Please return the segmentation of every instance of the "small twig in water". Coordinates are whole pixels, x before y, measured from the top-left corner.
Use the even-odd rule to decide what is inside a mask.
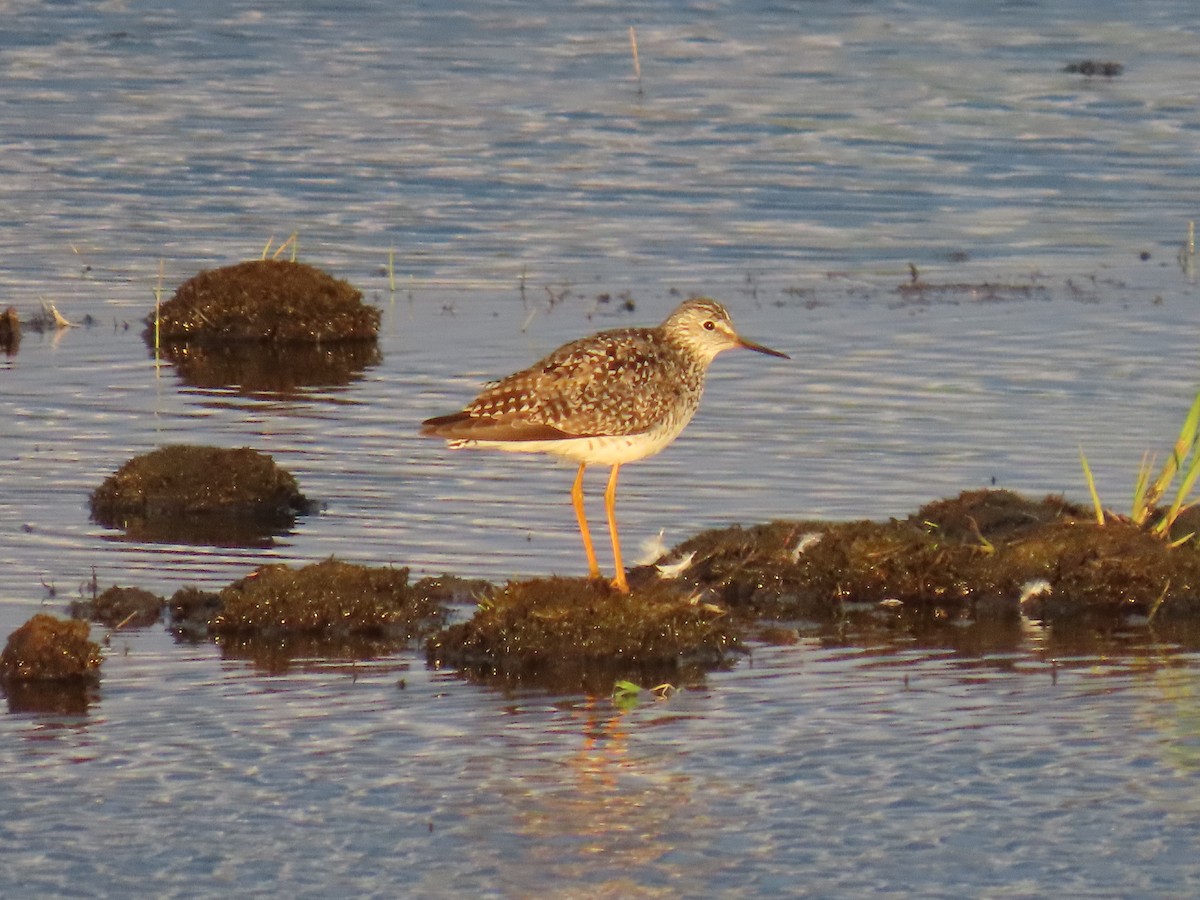
[[[643,90],[639,54],[635,28],[631,24],[629,31],[635,75],[637,82],[637,91],[638,95],[643,95]]]

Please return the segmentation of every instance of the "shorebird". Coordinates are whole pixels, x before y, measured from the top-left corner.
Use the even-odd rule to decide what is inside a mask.
[[[658,327],[617,329],[600,332],[564,345],[534,365],[489,385],[459,413],[427,419],[420,434],[447,439],[451,448],[477,448],[546,453],[580,463],[571,495],[587,558],[590,578],[601,577],[583,504],[583,474],[588,465],[609,465],[611,470],[604,499],[614,558],[615,575],[611,586],[626,594],[629,590],[621,554],[615,512],[615,497],[620,466],[661,452],[679,436],[699,406],[708,367],[720,352],[738,347],[789,360],[789,356],[738,336],[724,306],[708,297],[685,300]]]

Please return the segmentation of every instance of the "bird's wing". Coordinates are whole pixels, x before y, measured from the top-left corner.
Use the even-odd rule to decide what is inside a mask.
[[[682,376],[680,360],[652,341],[650,329],[622,329],[595,335],[563,346],[530,368],[510,375],[484,391],[462,411],[473,419],[488,419],[517,433],[524,429],[531,436],[503,438],[511,440],[545,440],[545,428],[553,429],[562,437],[636,434],[644,431],[668,413],[674,397],[674,381]]]

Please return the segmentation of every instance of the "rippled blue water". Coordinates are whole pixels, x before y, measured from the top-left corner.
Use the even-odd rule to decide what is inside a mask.
[[[628,551],[661,531],[670,545],[710,526],[780,517],[904,516],[926,501],[983,485],[1085,496],[1076,453],[1085,447],[1107,501],[1123,507],[1142,451],[1166,448],[1195,391],[1196,277],[1177,257],[1200,192],[1197,19],[1190,4],[686,3],[637,10],[607,2],[573,5],[513,1],[496,5],[7,4],[0,42],[0,302],[30,316],[44,301],[91,327],[26,338],[0,365],[0,635],[43,606],[57,612],[91,577],[169,592],[187,583],[216,588],[267,560],[307,563],[327,556],[493,578],[583,570],[567,494],[572,472],[541,460],[449,452],[414,435],[421,418],[458,408],[481,384],[595,328],[658,321],[689,292],[722,297],[747,335],[793,354],[792,363],[730,353],[715,364],[704,406],[682,439],[661,456],[623,471],[619,510]],[[8,894],[613,895],[667,894],[1190,895],[1197,885],[1195,644],[1146,636],[1068,644],[1029,623],[1024,633],[941,644],[811,640],[770,649],[677,695],[619,714],[606,699],[501,693],[427,671],[415,652],[357,665],[320,659],[273,676],[205,647],[176,646],[159,628],[113,640],[98,700],[80,717],[12,713],[0,719],[0,868]],[[301,257],[352,281],[384,309],[383,360],[352,385],[276,397],[190,386],[148,354],[138,335],[161,275],[166,291],[200,269],[257,256],[295,231]],[[129,457],[172,441],[253,446],[273,454],[325,508],[265,551],[134,543],[87,521],[87,494]],[[1123,62],[1119,78],[1087,78],[1061,69],[1085,57]],[[926,283],[957,288],[902,295],[913,263]],[[636,25],[642,80],[634,77],[628,26]]]

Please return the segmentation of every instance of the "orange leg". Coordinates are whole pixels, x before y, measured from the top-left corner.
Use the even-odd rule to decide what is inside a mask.
[[[613,587],[623,593],[629,593],[629,586],[626,579],[621,553],[615,513],[615,498],[620,464],[615,464],[612,468],[605,494],[605,506],[612,544],[614,557],[615,577],[612,583]]]
[[[600,577],[600,572],[597,562],[589,529],[585,514],[583,498],[583,475],[587,463],[582,463],[580,467],[571,492],[572,502],[577,518],[583,541],[589,568],[589,577],[594,578]]]

